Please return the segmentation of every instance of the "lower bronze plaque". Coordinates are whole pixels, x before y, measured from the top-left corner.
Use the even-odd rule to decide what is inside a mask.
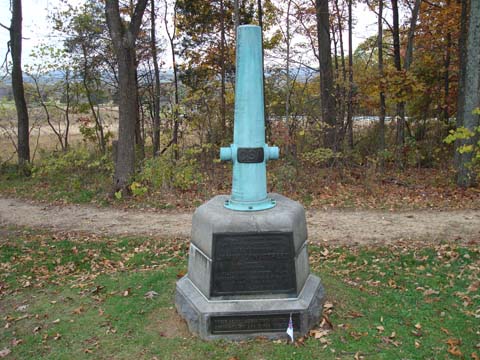
[[[284,293],[291,294],[296,293],[296,281],[294,257],[293,233],[284,232],[267,232],[263,233],[218,233],[213,235],[213,253],[212,276],[211,296],[243,295]]]
[[[246,333],[269,332],[285,332],[288,326],[290,314],[285,314],[252,315],[236,316],[216,316],[210,318],[210,329],[212,334],[233,334]],[[294,313],[292,316],[292,320],[294,331],[299,331],[300,317],[298,313]]]

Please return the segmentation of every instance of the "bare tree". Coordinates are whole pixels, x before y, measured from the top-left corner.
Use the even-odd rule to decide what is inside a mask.
[[[151,32],[151,47],[152,59],[154,67],[154,77],[155,81],[154,86],[153,113],[153,155],[157,156],[160,149],[160,80],[159,67],[157,55],[156,32],[155,24],[156,24],[155,4],[154,0],[150,0],[150,10]]]
[[[353,86],[353,49],[352,36],[353,32],[352,21],[352,0],[348,0],[348,29],[349,59],[348,63],[349,83],[348,97],[347,112],[347,118],[346,122],[347,128],[348,144],[350,149],[353,149]]]
[[[117,155],[115,161],[114,190],[119,191],[126,192],[128,186],[135,171],[135,128],[138,115],[136,69],[136,41],[141,27],[142,19],[148,0],[139,0],[135,6],[134,11],[130,18],[130,22],[125,21],[120,15],[119,0],[106,0],[105,7],[106,18],[118,66],[119,94],[119,129],[117,149]]]
[[[379,80],[383,79],[384,75],[383,48],[383,7],[384,3],[383,0],[379,0],[378,21],[378,62]],[[385,94],[383,90],[382,84],[380,84],[380,91],[379,95],[380,105],[379,130],[379,149],[382,153],[385,149],[385,127],[386,107],[386,103]],[[382,157],[381,164],[383,168],[383,155]]]
[[[169,28],[168,21],[168,5],[167,0],[164,1],[165,6],[164,19],[165,27],[170,46],[172,58],[172,63],[174,79],[174,94],[173,125],[173,130],[172,139],[168,145],[164,148],[163,153],[170,145],[174,144],[174,158],[177,159],[179,158],[178,145],[179,121],[179,116],[178,112],[179,100],[178,75],[178,70],[175,47],[175,30],[177,26],[177,20],[176,16],[177,8],[177,1],[174,1],[173,14],[173,23],[172,29]]]
[[[22,4],[21,0],[12,0],[12,14],[11,25],[9,29],[10,33],[10,45],[12,61],[12,72],[11,74],[13,95],[15,103],[17,115],[17,142],[18,164],[22,167],[30,161],[29,128],[29,117],[25,97],[23,81],[22,64],[21,55],[22,57]]]
[[[322,118],[327,127],[324,138],[324,145],[329,148],[335,151],[337,147],[336,118],[335,100],[333,94],[334,89],[333,78],[333,73],[331,55],[330,28],[329,17],[328,0],[315,0],[316,10],[318,45],[318,50],[320,73],[320,93],[322,109]]]
[[[396,69],[399,73],[402,70],[400,48],[400,38],[399,15],[398,0],[391,0],[392,5],[393,27],[393,41],[394,63]],[[397,158],[400,164],[402,163],[401,154],[405,138],[405,104],[402,100],[397,103],[396,118],[397,126],[396,141],[398,153]]]

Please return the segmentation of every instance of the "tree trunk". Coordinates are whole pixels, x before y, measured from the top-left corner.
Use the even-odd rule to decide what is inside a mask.
[[[153,111],[153,135],[152,133],[153,156],[157,156],[160,149],[160,78],[158,61],[157,56],[156,34],[155,23],[156,18],[155,13],[155,4],[154,0],[150,0],[151,30],[151,47],[152,57],[154,68],[154,77],[155,81],[154,88]]]
[[[456,121],[456,127],[458,128],[463,126],[463,109],[465,98],[465,74],[467,53],[466,49],[468,26],[468,18],[469,0],[460,0],[462,5],[461,11],[460,32],[458,46],[459,67],[458,82],[457,108]],[[460,168],[460,154],[457,150],[461,143],[458,139],[455,143],[454,160],[454,164],[456,168]]]
[[[414,38],[419,11],[421,3],[421,0],[415,0],[414,9],[413,7],[411,18],[410,25],[408,33],[408,36],[406,52],[404,67],[404,69],[408,71],[413,60],[413,52]]]
[[[337,108],[337,126],[342,130],[338,135],[339,139],[340,138],[339,142],[343,141],[345,128],[344,124],[345,118],[346,90],[347,78],[347,74],[345,62],[345,57],[343,35],[343,30],[342,19],[340,11],[338,4],[338,0],[334,1],[338,25],[338,40],[340,48],[340,56],[342,68],[342,77],[343,81],[340,83],[343,85],[336,84],[338,97],[336,102]],[[338,71],[338,65],[336,64],[337,73]],[[332,34],[334,34],[334,30],[332,27]],[[337,62],[337,59],[334,60]]]
[[[22,5],[21,0],[12,0],[12,16],[10,30],[10,42],[12,61],[12,72],[11,76],[12,82],[12,90],[16,108],[17,116],[17,141],[18,163],[23,168],[30,160],[29,131],[29,119],[27,107],[25,99],[21,61],[22,51]]]
[[[70,69],[67,67],[65,70],[65,96],[66,100],[65,115],[66,127],[65,125],[64,140],[65,150],[66,152],[69,148],[69,141],[70,119],[70,107],[71,103],[70,88]]]
[[[348,144],[350,149],[353,149],[353,87],[353,53],[352,30],[353,32],[352,23],[352,0],[348,0],[348,32],[349,54],[349,70],[348,68],[349,76],[349,89],[348,96],[347,119],[347,128]]]
[[[142,19],[146,6],[148,0],[139,0],[134,10],[130,23],[127,23],[121,18],[120,13],[118,0],[106,0],[106,18],[114,49],[118,66],[119,90],[119,127],[117,153],[115,165],[114,184],[114,191],[118,191],[127,192],[128,186],[135,171],[135,127],[138,114],[136,91],[137,84],[136,79],[135,43],[140,29]]]
[[[176,16],[176,11],[177,5],[176,1],[174,2],[173,17],[173,32],[171,32],[168,26],[167,15],[167,10],[168,4],[167,0],[163,3],[165,4],[164,20],[167,36],[168,37],[171,50],[172,59],[172,63],[174,78],[174,98],[173,121],[173,131],[171,143],[165,147],[165,151],[168,147],[168,146],[173,144],[174,148],[174,159],[177,160],[179,159],[178,145],[179,120],[178,111],[179,98],[178,81],[178,72],[176,60],[175,46],[175,42]]]
[[[443,119],[446,124],[449,119],[449,109],[450,83],[449,79],[450,73],[449,69],[451,60],[451,45],[452,41],[450,32],[447,33],[446,44],[445,56],[444,67],[444,94],[443,115]]]
[[[324,146],[335,151],[337,150],[336,117],[335,100],[333,94],[333,74],[331,56],[331,49],[329,27],[329,17],[328,0],[316,0],[316,19],[317,25],[318,47],[320,75],[320,94],[322,110],[322,120],[326,125],[326,129],[324,139]]]
[[[405,140],[405,103],[401,101],[397,103],[396,118],[397,130],[396,134],[397,156],[397,161],[403,166],[402,152],[403,154],[403,147]],[[393,29],[393,37],[394,59],[394,64],[397,71],[401,72],[402,68],[401,64],[400,45],[399,23],[399,19],[398,0],[392,0]]]
[[[379,0],[378,25],[378,63],[379,77],[380,81],[384,78],[383,61],[383,0]],[[379,129],[379,151],[383,153],[385,149],[385,128],[386,106],[386,102],[385,95],[383,91],[383,87],[380,83],[380,106]],[[382,153],[381,158],[381,165],[383,169],[384,163],[384,158]]]
[[[468,32],[466,46],[466,66],[463,73],[468,74],[464,80],[464,101],[462,109],[463,125],[465,128],[475,133],[475,128],[480,125],[480,115],[474,114],[474,110],[480,108],[480,0],[470,0],[470,6]],[[473,152],[466,152],[460,155],[457,179],[457,185],[463,187],[468,187],[476,184],[476,174],[473,168],[470,166],[473,158]],[[462,145],[474,145],[478,139],[478,132],[477,135],[464,141]]]
[[[262,62],[263,84],[263,92],[265,95],[265,84],[264,59],[264,52],[263,41],[264,37],[263,32],[263,13],[262,0],[258,0],[257,5],[258,23],[261,29],[262,52]],[[268,109],[266,105],[266,102],[264,102],[264,109],[266,137],[267,142],[271,134],[271,124],[269,116]]]
[[[142,129],[144,129],[144,125],[143,122],[144,118],[140,116],[141,105],[140,101],[139,90],[139,86],[137,66],[138,62],[135,56],[135,84],[136,110],[135,115],[136,113],[135,132],[135,141],[138,157],[141,162],[145,157],[145,143]]]
[[[220,37],[221,35],[220,44],[221,80],[221,92],[220,96],[221,104],[221,138],[219,142],[220,144],[225,140],[226,136],[226,103],[225,99],[226,87],[226,73],[225,64],[226,60],[225,51],[226,53],[225,46],[225,16],[224,1],[220,0],[221,19],[220,24]]]
[[[85,46],[86,45],[82,45],[83,65],[82,80],[90,110],[95,122],[95,132],[97,137],[97,141],[99,146],[102,153],[105,153],[106,149],[106,143],[104,133],[103,125],[92,99],[92,91],[91,91],[88,83],[90,79],[88,59],[88,52]]]

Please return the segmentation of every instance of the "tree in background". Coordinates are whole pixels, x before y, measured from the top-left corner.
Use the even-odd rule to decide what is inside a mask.
[[[334,95],[334,88],[330,34],[330,18],[328,4],[328,0],[316,0],[315,4],[316,8],[316,13],[318,44],[318,51],[320,75],[320,94],[322,110],[322,120],[326,126],[324,140],[324,146],[336,151],[338,146],[337,141],[337,119]]]
[[[30,160],[29,131],[29,119],[23,83],[22,62],[22,4],[21,0],[11,0],[12,10],[12,14],[11,25],[9,29],[10,33],[10,46],[12,61],[12,73],[11,71],[13,97],[15,102],[18,123],[17,128],[17,142],[18,164],[23,168]]]
[[[468,33],[466,41],[466,59],[464,72],[466,75],[463,84],[463,104],[459,104],[459,108],[462,113],[458,115],[463,121],[462,127],[469,136],[462,141],[462,145],[458,150],[461,152],[457,169],[458,173],[457,178],[457,184],[462,187],[467,187],[475,185],[477,180],[477,175],[472,167],[474,156],[480,157],[480,154],[475,154],[474,149],[477,148],[477,152],[479,151],[477,142],[479,137],[480,115],[480,0],[470,0],[470,6],[468,28]]]
[[[145,11],[148,0],[139,0],[130,15],[130,22],[124,20],[120,13],[119,0],[107,0],[105,4],[105,12],[108,26],[118,66],[119,96],[119,126],[117,152],[115,162],[114,187],[114,191],[126,192],[135,171],[135,128],[138,114],[136,67],[136,42],[142,22],[142,18]]]
[[[154,67],[154,73],[153,118],[153,126],[152,137],[153,155],[157,156],[160,150],[160,75],[158,58],[157,54],[156,25],[155,0],[150,0],[150,11],[151,33],[150,37],[151,51],[151,55]]]
[[[108,139],[110,134],[106,129],[106,125],[100,110],[99,106],[105,96],[105,84],[107,75],[111,77],[109,86],[115,90],[117,83],[115,65],[112,59],[112,49],[107,41],[108,31],[103,13],[103,4],[97,0],[88,0],[77,6],[66,3],[64,9],[57,9],[51,14],[54,30],[65,36],[64,45],[65,51],[72,57],[72,67],[79,76],[82,84],[85,103],[85,110],[89,111],[93,120],[91,125],[87,117],[82,125],[82,131],[96,143],[101,153],[106,153]]]

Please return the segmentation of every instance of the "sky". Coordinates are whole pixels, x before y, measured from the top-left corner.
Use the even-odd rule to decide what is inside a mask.
[[[54,43],[61,40],[52,39],[51,34],[50,25],[47,20],[48,12],[59,4],[60,0],[23,0],[23,47],[22,60],[24,64],[28,64],[32,61],[29,55],[34,48],[43,42]],[[374,14],[370,12],[364,4],[358,4],[353,11],[353,16],[356,23],[353,33],[353,47],[355,48],[368,37],[372,35],[376,32],[376,18]],[[11,17],[10,8],[10,0],[0,0],[0,23],[6,26],[10,26]],[[3,28],[0,28],[0,60],[3,64],[7,50],[7,43],[9,39],[9,32]],[[169,67],[169,61],[170,57],[166,55],[166,66]],[[69,0],[73,3],[81,0]]]

